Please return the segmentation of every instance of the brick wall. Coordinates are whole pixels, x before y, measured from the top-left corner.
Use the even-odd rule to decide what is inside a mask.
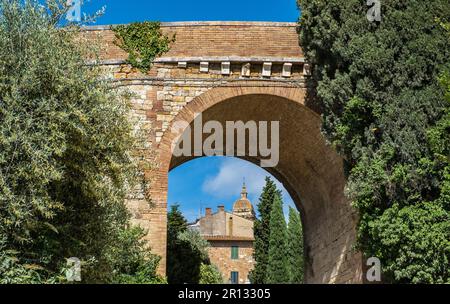
[[[291,57],[303,57],[302,51],[298,44],[297,25],[294,23],[273,23],[251,22],[179,22],[175,23],[162,23],[162,29],[163,33],[170,35],[176,34],[176,40],[171,46],[171,50],[162,57],[206,57],[213,56],[272,57],[278,57],[282,58]],[[114,33],[105,26],[99,27],[89,27],[86,34],[89,39],[97,39],[101,42],[102,48],[101,57],[106,60],[111,59],[125,59],[127,54],[114,44],[115,37]]]

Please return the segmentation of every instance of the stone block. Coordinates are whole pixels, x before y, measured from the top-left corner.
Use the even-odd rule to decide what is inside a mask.
[[[160,68],[159,70],[158,68],[157,77],[160,78],[166,78],[170,77],[170,70],[166,68]]]
[[[166,99],[165,97],[166,95],[164,91],[158,91],[157,94],[157,101],[162,101]]]
[[[272,72],[272,63],[270,62],[265,62],[263,65],[262,72],[262,76],[266,77],[270,77]]]
[[[224,75],[230,75],[231,71],[230,69],[231,63],[229,62],[222,62],[221,65],[221,74]]]
[[[282,76],[285,77],[291,77],[292,73],[292,63],[285,63],[283,66],[282,72]]]
[[[209,71],[209,62],[200,62],[200,72],[204,73],[208,73]]]

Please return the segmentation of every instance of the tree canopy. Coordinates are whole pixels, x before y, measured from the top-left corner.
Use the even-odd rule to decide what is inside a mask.
[[[312,67],[312,81],[317,88],[310,96],[310,102],[319,106],[323,113],[323,134],[344,158],[348,178],[347,195],[359,212],[358,245],[367,257],[377,257],[381,260],[385,281],[424,283],[450,282],[449,264],[450,256],[450,215],[448,190],[449,186],[449,129],[448,114],[449,104],[444,97],[448,89],[438,80],[449,62],[450,48],[449,34],[441,22],[448,22],[450,7],[447,0],[410,1],[382,0],[381,22],[369,22],[366,16],[368,8],[362,0],[298,0],[302,13],[300,24],[300,42]]]
[[[173,205],[168,215],[167,264],[167,270],[168,282],[171,284],[195,284],[208,282],[217,283],[218,277],[216,268],[210,265],[208,251],[209,243],[201,237],[200,232],[188,229],[187,221],[179,209],[179,205]]]
[[[76,257],[82,261],[82,280],[86,283],[108,283],[126,280],[124,276],[145,273],[146,282],[157,280],[156,269],[159,259],[151,254],[141,238],[145,233],[141,228],[129,228],[130,216],[125,205],[125,199],[140,175],[131,155],[136,141],[129,118],[129,105],[126,96],[115,89],[104,79],[98,66],[85,64],[87,59],[95,50],[81,41],[79,28],[73,25],[61,26],[67,7],[64,1],[50,0],[45,6],[38,1],[0,0],[0,282],[12,283],[33,282],[65,282],[66,258]]]

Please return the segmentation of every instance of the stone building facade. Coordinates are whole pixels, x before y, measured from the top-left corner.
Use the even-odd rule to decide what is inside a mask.
[[[232,212],[227,212],[223,206],[219,206],[217,212],[213,213],[211,208],[207,208],[204,216],[190,227],[199,231],[202,237],[210,243],[209,256],[212,264],[218,267],[221,273],[225,283],[242,284],[250,282],[248,276],[253,267],[254,263],[253,258],[253,245],[254,241],[253,226],[255,215],[252,204],[248,199],[245,183],[241,193],[241,198],[234,203]]]

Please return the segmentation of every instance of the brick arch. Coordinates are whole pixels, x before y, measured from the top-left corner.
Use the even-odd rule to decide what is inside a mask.
[[[320,117],[305,105],[305,89],[311,70],[298,40],[298,23],[258,22],[194,22],[161,23],[162,32],[169,35],[176,34],[176,41],[171,44],[169,52],[154,60],[154,65],[145,74],[127,63],[127,54],[115,43],[116,37],[110,26],[96,26],[84,28],[81,38],[89,43],[100,44],[99,60],[106,77],[116,86],[125,88],[133,93],[131,100],[131,115],[137,120],[133,130],[146,134],[146,141],[137,147],[135,153],[149,181],[152,204],[148,203],[144,188],[137,186],[127,199],[127,205],[133,217],[131,222],[148,230],[147,239],[154,252],[162,256],[160,271],[165,273],[168,173],[170,169],[190,159],[172,158],[170,148],[171,136],[167,131],[171,124],[181,119],[188,121],[194,111],[206,114],[205,119],[224,119],[237,120],[256,119],[289,121],[280,135],[287,134],[281,146],[284,153],[278,167],[268,170],[283,183],[302,211],[307,255],[307,282],[362,282],[361,255],[350,250],[355,238],[356,216],[342,193],[345,182],[342,166],[342,161],[333,150],[327,147],[320,133]],[[148,169],[148,163],[156,155],[156,166]],[[259,159],[247,159],[255,163]]]
[[[195,113],[202,113],[215,105],[234,98],[238,97],[256,95],[261,95],[272,96],[291,100],[301,105],[305,106],[305,89],[292,87],[279,86],[266,86],[262,83],[244,83],[240,82],[239,85],[233,85],[214,88],[197,97],[182,109],[171,122],[171,126],[180,121],[190,122],[193,120]],[[158,145],[158,149],[161,153],[159,154],[165,154],[169,151],[175,135],[170,132],[165,131],[161,141]],[[165,169],[172,170],[174,165],[170,168],[170,162],[164,161],[162,165],[166,166]],[[318,119],[320,119],[320,115],[311,110],[307,109]]]
[[[345,181],[341,158],[326,144],[320,133],[321,120],[319,115],[305,105],[305,89],[287,85],[279,86],[270,86],[263,82],[240,82],[239,86],[229,85],[212,89],[194,99],[182,108],[169,125],[182,121],[192,123],[195,113],[203,113],[205,120],[244,120],[280,120],[280,162],[278,166],[267,170],[283,183],[301,211],[304,230],[306,261],[306,283],[337,283],[362,282],[362,260],[360,254],[352,250],[355,239],[356,216],[343,192]],[[165,234],[168,181],[168,172],[195,157],[172,157],[171,148],[175,136],[168,127],[156,148],[159,166],[156,172],[152,172],[153,184],[151,194],[159,211],[159,240],[153,245],[165,257]],[[259,158],[243,157],[254,163],[258,163]],[[164,258],[162,267],[166,266]]]

